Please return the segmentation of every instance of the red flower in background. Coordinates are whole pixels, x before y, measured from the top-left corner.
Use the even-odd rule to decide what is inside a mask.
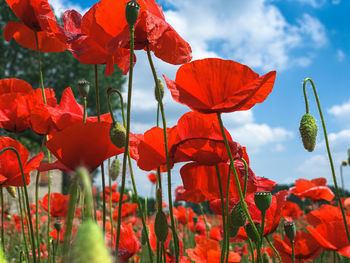
[[[150,173],[148,174],[147,175],[147,176],[150,181],[153,185],[155,185],[157,181],[157,175],[154,173]]]
[[[17,157],[14,151],[8,150],[0,155],[0,184],[2,187],[11,186],[23,186],[23,182],[21,173]],[[44,156],[45,155],[41,152],[28,161],[29,151],[22,145],[18,142],[8,137],[0,137],[0,151],[6,147],[11,147],[15,148],[18,152],[21,160],[20,159],[22,165],[26,183],[28,185],[30,181],[30,172],[37,169],[40,163]]]
[[[110,124],[103,122],[92,122],[88,123],[77,123],[68,127],[61,131],[54,133],[50,138],[46,144],[47,147],[58,160],[54,163],[50,164],[41,164],[40,171],[55,169],[59,169],[69,171],[74,170],[80,166],[84,166],[91,172],[101,165],[103,161],[113,156],[115,156],[123,152],[123,150],[118,148],[112,144],[109,135]]]
[[[8,22],[4,30],[4,36],[6,41],[10,41],[13,37],[20,45],[33,50],[37,50],[35,35],[35,30],[37,33],[40,52],[60,52],[65,50],[66,46],[56,35],[51,33],[52,30],[59,34],[59,33],[55,28],[51,29],[50,20],[57,22],[55,16],[47,0],[6,0],[6,1],[15,14],[22,22]]]
[[[138,204],[133,203],[125,202],[127,203],[123,203],[122,208],[122,212],[121,214],[122,218],[132,215],[136,213],[137,205]],[[119,204],[117,207],[116,205],[115,212],[113,214],[113,218],[116,222],[118,219],[118,210]]]
[[[288,190],[295,195],[300,198],[309,198],[313,201],[317,201],[322,200],[329,201],[333,200],[334,196],[334,194],[330,188],[326,185],[326,179],[324,178],[317,178],[310,181],[306,179],[300,179],[296,180],[295,185],[295,187],[292,187]]]
[[[336,207],[329,205],[323,205],[317,210],[310,212],[307,216],[308,221],[313,227],[307,225],[307,229],[310,233],[315,239],[325,250],[329,251],[333,250],[346,257],[350,257],[350,248],[340,209]],[[348,226],[350,226],[350,218],[348,215],[347,218]]]
[[[50,196],[50,215],[53,217],[65,217],[68,211],[69,197],[68,195],[64,195],[60,193],[51,193]],[[43,197],[43,201],[39,200],[40,205],[43,207],[46,212],[48,212],[48,194],[47,194]]]
[[[296,234],[294,239],[295,251],[295,256],[296,262],[308,262],[313,260],[318,257],[322,250],[321,248],[314,238],[308,233],[300,231],[296,231]],[[282,240],[278,234],[273,236],[274,240],[273,244],[278,251],[284,263],[288,263],[292,262],[291,258],[292,250],[291,244],[289,239],[285,236]]]
[[[263,102],[272,90],[274,84],[276,72],[272,71],[260,77],[259,75],[246,66],[230,60],[225,60],[214,58],[198,60],[183,65],[178,69],[175,82],[164,76],[167,86],[171,92],[173,98],[176,102],[187,105],[193,110],[203,113],[216,113],[237,111],[250,109],[257,103]]]
[[[204,201],[205,201],[205,197],[201,192],[200,190],[187,190],[182,186],[178,186],[175,190],[175,203],[181,201],[185,201],[195,203],[200,203]]]
[[[192,208],[186,208],[182,206],[178,206],[178,207],[174,209],[174,215],[179,223],[183,224],[184,225],[193,224],[193,218],[196,214],[193,212]]]
[[[284,206],[282,212],[283,216],[286,220],[291,221],[298,219],[302,214],[303,216],[303,212],[299,207],[299,205],[293,202],[287,201]]]

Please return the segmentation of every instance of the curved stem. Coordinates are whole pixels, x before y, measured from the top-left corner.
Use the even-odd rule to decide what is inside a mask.
[[[249,221],[256,236],[260,239],[260,235],[249,213],[246,202],[245,202],[241,187],[236,169],[233,169],[234,173],[235,183],[236,181],[237,188],[242,205],[244,211]],[[221,131],[229,157],[231,165],[234,167],[234,161],[230,148],[225,132],[221,116],[221,114],[217,112],[217,116],[219,123]],[[258,240],[257,244],[260,244],[260,240]]]
[[[334,183],[335,190],[337,198],[337,201],[341,210],[343,220],[348,240],[348,241],[350,245],[350,235],[346,218],[339,191],[336,177],[335,172],[333,161],[330,150],[326,128],[324,119],[317,92],[315,86],[313,82],[310,78],[306,78],[303,83],[303,88],[305,101],[307,106],[306,107],[306,111],[308,114],[308,109],[306,93],[306,84],[308,81],[311,83],[319,112],[321,118],[322,124],[325,140],[328,156],[331,168],[332,175]]]
[[[254,250],[253,244],[250,238],[248,236],[247,238],[249,247],[250,255],[251,253],[252,263],[255,263]]]
[[[168,187],[169,211],[171,221],[171,225],[172,233],[174,241],[176,259],[176,263],[179,263],[179,243],[178,238],[175,227],[175,222],[173,214],[172,194],[171,183],[171,175],[170,160],[168,150],[167,129],[164,107],[161,99],[158,100],[162,118],[163,126],[164,138],[165,152],[167,164]],[[151,68],[155,83],[156,89],[158,90],[158,94],[162,94],[158,83],[157,76],[150,52],[149,44],[147,43],[146,47],[147,49],[147,54],[149,63]]]
[[[12,147],[5,147],[0,151],[0,155],[6,151],[12,151],[16,154],[19,165],[22,178],[23,186],[25,194],[26,206],[28,215],[30,231],[32,239],[31,237],[31,239],[33,256],[34,262],[36,262],[36,256],[35,251],[36,253],[36,248],[34,238],[34,234],[32,220],[29,202],[28,194],[25,177],[21,160],[20,156],[17,150],[18,149],[16,149]]]
[[[223,190],[221,180],[220,173],[218,165],[216,165],[216,172],[219,188],[221,202],[222,216],[223,232],[224,237],[223,238],[223,242],[221,252],[221,257],[220,262],[223,263],[225,258],[226,244],[226,227],[225,212],[225,208]]]
[[[129,79],[128,88],[127,109],[126,132],[126,138],[124,150],[123,160],[122,177],[122,181],[120,193],[120,197],[118,209],[118,222],[117,227],[116,248],[116,254],[118,254],[119,248],[120,233],[121,225],[122,198],[124,193],[125,186],[126,168],[126,164],[128,155],[129,147],[130,125],[131,106],[132,86],[133,75],[134,47],[134,26],[130,26],[129,28],[130,34],[130,62]],[[118,257],[116,257],[116,262],[118,262]]]
[[[271,248],[274,252],[278,258],[279,262],[281,263],[283,262],[280,256],[280,255],[277,250],[267,236],[265,236],[265,238]]]
[[[209,230],[210,232],[209,226],[206,219],[202,204],[200,203],[198,204],[203,218],[205,225],[207,234],[207,238],[209,238]]]

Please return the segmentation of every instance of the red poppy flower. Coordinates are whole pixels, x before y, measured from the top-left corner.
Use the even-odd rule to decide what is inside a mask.
[[[295,185],[295,187],[292,187],[288,190],[295,195],[300,198],[309,198],[313,201],[324,200],[329,201],[333,200],[334,196],[334,194],[330,188],[326,185],[326,179],[324,178],[317,178],[310,181],[306,179],[300,179],[296,180]]]
[[[200,190],[187,190],[182,186],[178,186],[175,190],[175,203],[181,201],[185,201],[195,203],[200,203],[204,201],[205,201],[205,197],[201,192]]]
[[[193,217],[196,215],[191,208],[186,208],[182,206],[178,206],[175,210],[174,208],[174,215],[179,223],[186,225],[190,223],[191,221],[193,224]]]
[[[103,122],[91,122],[89,123],[77,123],[68,127],[61,131],[54,133],[46,144],[47,147],[58,160],[57,162],[50,164],[44,164],[40,167],[40,171],[52,169],[74,170],[80,166],[85,166],[91,172],[101,165],[103,161],[113,156],[116,156],[124,151],[113,145],[109,137],[110,124]]]
[[[200,165],[196,163],[188,163],[181,168],[180,171],[185,190],[198,190],[205,196],[206,200],[220,199],[219,185],[216,172],[216,166],[210,166]],[[227,182],[228,175],[229,169],[229,165],[224,163],[218,164],[224,196],[226,196]],[[235,164],[236,170],[238,174],[241,186],[242,189],[244,185],[245,170],[244,166],[242,162],[236,159]],[[247,193],[252,193],[256,191],[256,185],[255,176],[251,169],[249,168],[247,189]],[[232,170],[231,173],[230,188],[229,197],[237,199],[239,198],[237,187],[235,183]]]
[[[214,58],[198,60],[183,65],[178,69],[175,82],[164,76],[167,86],[171,92],[172,96],[175,101],[188,106],[193,110],[204,113],[230,112],[250,109],[257,103],[263,102],[272,90],[274,84],[276,72],[272,71],[260,77],[259,75],[246,66],[233,61]]]
[[[260,177],[256,177],[257,181],[257,185],[258,185],[257,191],[267,191],[272,192],[275,188],[277,185],[277,183],[273,181],[266,178]]]
[[[132,215],[136,213],[137,205],[138,204],[132,203],[127,202],[122,204],[122,212],[121,214],[122,218]],[[118,214],[119,206],[120,205],[116,206],[115,211],[113,214],[113,218],[116,222],[118,219]]]
[[[186,249],[187,254],[188,254],[191,259],[192,260],[196,262],[213,263],[219,263],[220,261],[221,255],[219,242],[215,241],[216,240],[207,239],[205,236],[197,235],[195,239],[196,239],[196,247],[193,249]],[[231,251],[230,250],[229,255],[228,262],[240,262],[241,258],[241,257],[238,253]]]
[[[72,92],[71,88],[67,88],[63,91],[61,99],[60,104],[56,105],[54,104],[42,105],[34,107],[31,111],[30,116],[31,129],[38,134],[50,134],[56,131],[60,131],[70,126],[75,123],[83,122],[83,115],[84,113],[83,106],[77,103]],[[112,121],[109,113],[101,115],[101,121],[111,123]],[[87,117],[85,122],[97,122],[97,117]]]
[[[65,217],[67,213],[68,210],[69,196],[58,193],[51,193],[50,196],[50,215],[53,217]],[[47,194],[43,197],[43,201],[39,200],[39,202],[46,212],[48,211],[48,194]]]
[[[23,186],[23,182],[21,173],[16,154],[11,150],[5,152],[0,155],[0,185],[4,187],[9,186]],[[18,152],[20,157],[27,186],[30,182],[30,172],[37,169],[40,163],[44,156],[45,155],[41,152],[28,161],[29,151],[22,145],[18,142],[8,137],[0,137],[0,149],[4,149],[6,147],[11,147],[15,148]]]
[[[166,21],[161,7],[153,0],[142,0],[138,1],[140,5],[139,17],[135,24],[135,49],[145,49],[148,43],[150,50],[154,52],[155,56],[168,63],[176,65],[187,63],[192,59],[191,48],[189,44],[184,40],[178,34]],[[122,31],[118,33],[115,38],[108,42],[107,47],[109,53],[113,55],[121,48],[129,48],[130,46],[129,26],[126,22],[124,11],[126,1],[119,1],[118,6],[115,11],[120,12],[119,14],[114,14],[114,17],[118,17],[120,21],[119,25],[124,25]],[[104,1],[102,0],[99,9],[95,10],[98,15],[106,6],[110,5],[110,1]]]
[[[300,231],[296,231],[294,242],[295,250],[295,256],[296,262],[308,262],[313,260],[318,257],[322,250],[321,248],[314,238],[308,233]],[[274,246],[278,251],[284,263],[288,263],[292,262],[291,256],[292,250],[291,244],[289,239],[285,236],[283,240],[281,240],[280,236],[276,234],[273,236],[274,240]]]
[[[153,185],[155,185],[157,181],[157,175],[154,173],[150,173],[148,174],[147,175],[147,176],[150,181]]]
[[[206,114],[206,115],[194,112],[188,112],[179,119],[177,126],[178,142],[171,147],[170,152],[170,156],[175,164],[176,162],[195,161],[200,164],[207,165],[215,165],[222,162],[226,163],[229,159],[218,121],[216,115],[212,114]],[[232,155],[238,157],[242,157],[246,153],[239,143],[232,141],[231,136],[227,130],[225,130],[226,136],[228,139]],[[247,154],[243,157],[247,158]]]
[[[284,206],[282,211],[283,217],[287,220],[292,221],[299,218],[302,214],[303,216],[303,212],[299,207],[299,205],[293,202],[287,201]]]
[[[65,43],[62,42],[56,35],[48,32],[48,29],[51,25],[49,20],[57,21],[56,20],[55,16],[47,0],[6,0],[6,1],[17,17],[23,21],[21,22],[8,22],[4,30],[4,36],[6,41],[10,41],[13,37],[20,45],[33,50],[37,50],[35,35],[35,31],[37,32],[40,51],[45,52],[60,52],[66,49]],[[52,29],[58,34],[55,29]]]

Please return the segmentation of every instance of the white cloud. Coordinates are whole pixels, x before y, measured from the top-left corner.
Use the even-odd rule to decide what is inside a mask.
[[[345,126],[349,126],[350,125],[345,125],[350,123],[350,98],[348,101],[340,105],[335,105],[326,111],[330,114],[334,116]]]
[[[290,55],[294,50],[305,47],[313,49],[323,46],[327,41],[324,25],[316,18],[304,13],[294,24],[288,23],[279,9],[268,1],[264,0],[232,1],[212,1],[208,0],[200,1],[180,1],[170,0],[171,4],[175,7],[175,10],[167,11],[165,15],[170,24],[192,45],[194,59],[209,57],[222,57],[236,60],[254,67],[258,67],[264,70],[276,69],[280,70],[293,66],[308,66],[311,62],[312,54],[298,56]]]
[[[72,2],[68,0],[53,0],[49,2],[51,3],[50,4],[54,10],[55,14],[59,16],[61,16],[65,11],[69,9],[73,9],[77,11],[81,14],[84,14],[87,10],[88,9],[83,9],[80,5]]]
[[[336,57],[338,61],[338,62],[342,62],[345,58],[346,55],[345,54],[343,51],[344,50],[338,49],[336,52]]]

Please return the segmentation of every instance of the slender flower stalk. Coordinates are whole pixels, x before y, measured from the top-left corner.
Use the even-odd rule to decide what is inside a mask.
[[[254,250],[254,248],[253,243],[249,237],[247,237],[249,249],[250,254],[252,259],[252,263],[255,263]]]
[[[201,213],[202,216],[204,221],[207,234],[207,238],[209,238],[209,230],[210,232],[209,226],[206,219],[202,204],[200,203],[198,204],[200,209]]]
[[[0,192],[1,208],[1,241],[2,249],[5,253],[6,249],[5,251],[5,245],[4,228],[4,208],[3,191],[3,187],[0,187]]]
[[[225,258],[226,246],[226,240],[227,242],[226,235],[226,228],[225,211],[225,207],[223,191],[222,185],[219,168],[217,164],[216,166],[216,172],[219,188],[221,202],[222,216],[222,222],[224,235],[222,247],[221,252],[221,257],[220,262],[223,263]]]
[[[324,119],[317,92],[314,83],[311,78],[306,78],[303,83],[303,91],[305,100],[306,112],[307,113],[309,113],[309,108],[307,96],[306,91],[306,86],[307,82],[310,82],[312,86],[313,91],[316,101],[322,124],[324,135],[327,151],[330,165],[334,184],[338,204],[341,210],[343,220],[347,236],[350,245],[350,235],[346,218],[339,191],[336,177],[335,172],[333,161],[329,145],[327,132]]]
[[[277,250],[274,246],[273,244],[267,236],[265,236],[265,238],[269,245],[276,255],[280,263],[281,263],[283,262],[280,256],[280,255]]]
[[[39,191],[39,185],[40,173],[41,172],[37,171],[36,179],[35,194],[35,198],[36,216],[36,230],[37,246],[40,247],[40,241],[39,224],[39,214],[38,209]],[[39,263],[41,262],[41,258],[39,255],[38,260]]]
[[[24,245],[25,245],[25,250],[27,261],[29,261],[29,251],[26,237],[25,230],[23,214],[21,198],[21,192],[19,187],[17,187],[18,198],[19,208],[20,211],[19,211],[21,222],[22,233]],[[22,262],[21,260],[20,262]]]
[[[173,214],[172,194],[171,183],[171,172],[169,155],[168,151],[167,128],[164,107],[161,99],[158,100],[162,118],[163,126],[164,138],[165,152],[167,164],[168,187],[169,212],[171,221],[171,226],[174,243],[175,249],[176,263],[179,263],[179,243],[178,238],[175,227],[175,222]],[[161,90],[159,86],[158,80],[154,65],[152,59],[150,51],[149,45],[148,43],[146,44],[148,60],[151,68],[155,83],[156,89],[159,95],[160,93],[161,95]]]
[[[113,238],[114,227],[113,216],[112,207],[113,209],[112,204],[112,179],[109,173],[109,212],[111,228],[111,240],[115,240]],[[110,165],[110,159],[108,159],[108,168]]]
[[[12,151],[16,154],[17,158],[21,173],[23,185],[25,196],[26,206],[28,215],[30,232],[31,236],[32,251],[33,255],[34,263],[36,263],[36,257],[35,253],[36,249],[34,238],[34,234],[32,220],[29,202],[28,193],[27,187],[22,164],[20,156],[18,152],[15,148],[11,147],[5,147],[0,151],[0,155],[6,151]]]

